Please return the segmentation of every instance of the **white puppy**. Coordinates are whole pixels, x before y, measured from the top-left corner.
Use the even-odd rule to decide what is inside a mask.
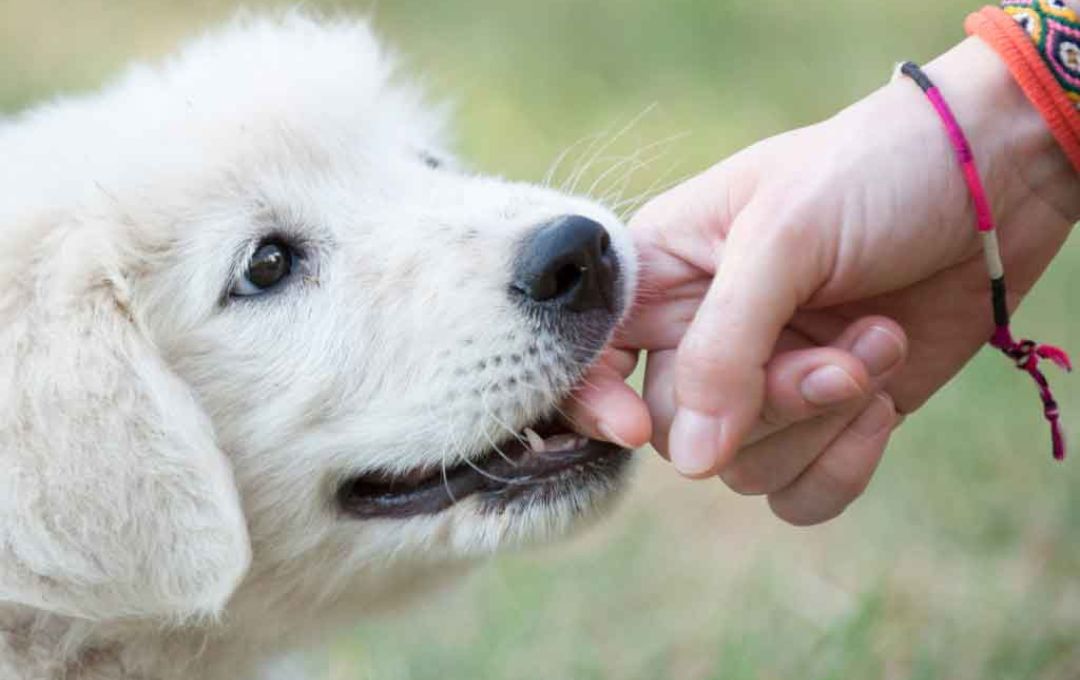
[[[60,100],[0,124],[0,680],[216,680],[276,677],[274,657],[312,643],[330,629],[448,580],[471,561],[507,546],[560,536],[606,506],[623,481],[628,452],[559,431],[555,411],[607,340],[632,298],[636,265],[627,234],[608,209],[552,190],[463,173],[445,156],[437,118],[423,108],[415,91],[395,82],[390,64],[363,23],[323,23],[291,14],[281,20],[246,20],[198,41],[161,67],[138,67],[98,95]]]

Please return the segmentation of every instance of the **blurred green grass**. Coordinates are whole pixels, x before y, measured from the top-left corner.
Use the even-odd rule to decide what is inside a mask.
[[[737,498],[719,484],[682,482],[663,464],[646,455],[636,486],[615,518],[565,546],[504,557],[486,565],[462,587],[410,613],[364,624],[314,663],[329,680],[461,678],[701,679],[846,678],[1065,680],[1080,678],[1080,480],[1076,462],[1052,465],[1040,412],[1023,377],[986,353],[901,429],[869,493],[838,522],[804,531],[779,524],[758,500]],[[404,53],[409,70],[422,74],[437,96],[457,104],[461,152],[483,170],[536,181],[574,140],[604,137],[637,120],[585,177],[596,178],[614,162],[650,145],[662,154],[630,178],[629,196],[693,172],[764,136],[821,119],[882,83],[899,58],[928,59],[961,38],[961,19],[975,4],[950,0],[873,3],[857,0],[764,3],[751,0],[550,0],[534,3],[505,0],[383,0],[380,4],[308,1],[308,8],[371,12],[380,31]],[[161,55],[184,36],[233,14],[235,3],[216,0],[0,0],[0,111],[15,111],[40,98],[94,86],[131,58]],[[1080,271],[1071,243],[1022,310],[1018,324],[1069,348],[1080,345]],[[1056,378],[1069,429],[1075,436],[1080,418],[1080,382]],[[253,10],[282,3],[249,1]]]

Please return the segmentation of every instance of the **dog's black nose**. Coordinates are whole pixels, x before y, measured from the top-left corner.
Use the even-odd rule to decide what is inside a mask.
[[[615,284],[617,277],[617,266],[608,233],[601,224],[582,216],[572,215],[557,218],[540,226],[525,242],[521,250],[515,267],[513,289],[533,302],[576,312],[604,309],[614,312],[616,307]]]

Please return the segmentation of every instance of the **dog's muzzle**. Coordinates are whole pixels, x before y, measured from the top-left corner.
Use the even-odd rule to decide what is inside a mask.
[[[356,519],[402,518],[439,513],[466,498],[477,496],[484,511],[500,512],[516,504],[522,507],[551,504],[564,499],[586,497],[586,489],[602,493],[615,487],[630,454],[618,445],[583,437],[557,416],[559,403],[571,393],[568,388],[550,395],[547,413],[529,426],[493,443],[491,449],[476,459],[463,460],[450,467],[432,466],[392,475],[376,472],[352,477],[338,487],[337,504],[346,516]],[[538,369],[566,376],[566,386],[583,374],[605,346],[626,307],[620,263],[607,230],[600,223],[577,214],[555,218],[533,229],[519,244],[510,275],[509,296],[534,333],[562,349]],[[513,377],[509,383],[535,398],[535,387]]]

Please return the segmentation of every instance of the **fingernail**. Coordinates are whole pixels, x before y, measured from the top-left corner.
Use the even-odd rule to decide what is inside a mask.
[[[846,402],[862,395],[862,389],[851,375],[840,367],[834,365],[830,365],[814,370],[800,383],[800,392],[805,399],[812,404],[820,406],[828,406]]]
[[[873,326],[860,336],[851,350],[852,354],[863,362],[872,378],[882,375],[895,366],[901,361],[904,351],[904,342],[892,332],[880,326]]]
[[[881,431],[892,427],[896,418],[894,406],[889,398],[879,394],[857,419],[852,425],[852,431],[864,437],[869,438],[878,435]]]
[[[722,421],[719,417],[707,415],[690,409],[679,408],[673,421],[669,434],[669,451],[672,462],[679,472],[688,476],[699,476],[711,471],[716,464],[722,429]]]
[[[636,448],[626,442],[621,438],[615,434],[613,428],[603,422],[598,422],[597,428],[603,439],[627,449],[632,449]]]

